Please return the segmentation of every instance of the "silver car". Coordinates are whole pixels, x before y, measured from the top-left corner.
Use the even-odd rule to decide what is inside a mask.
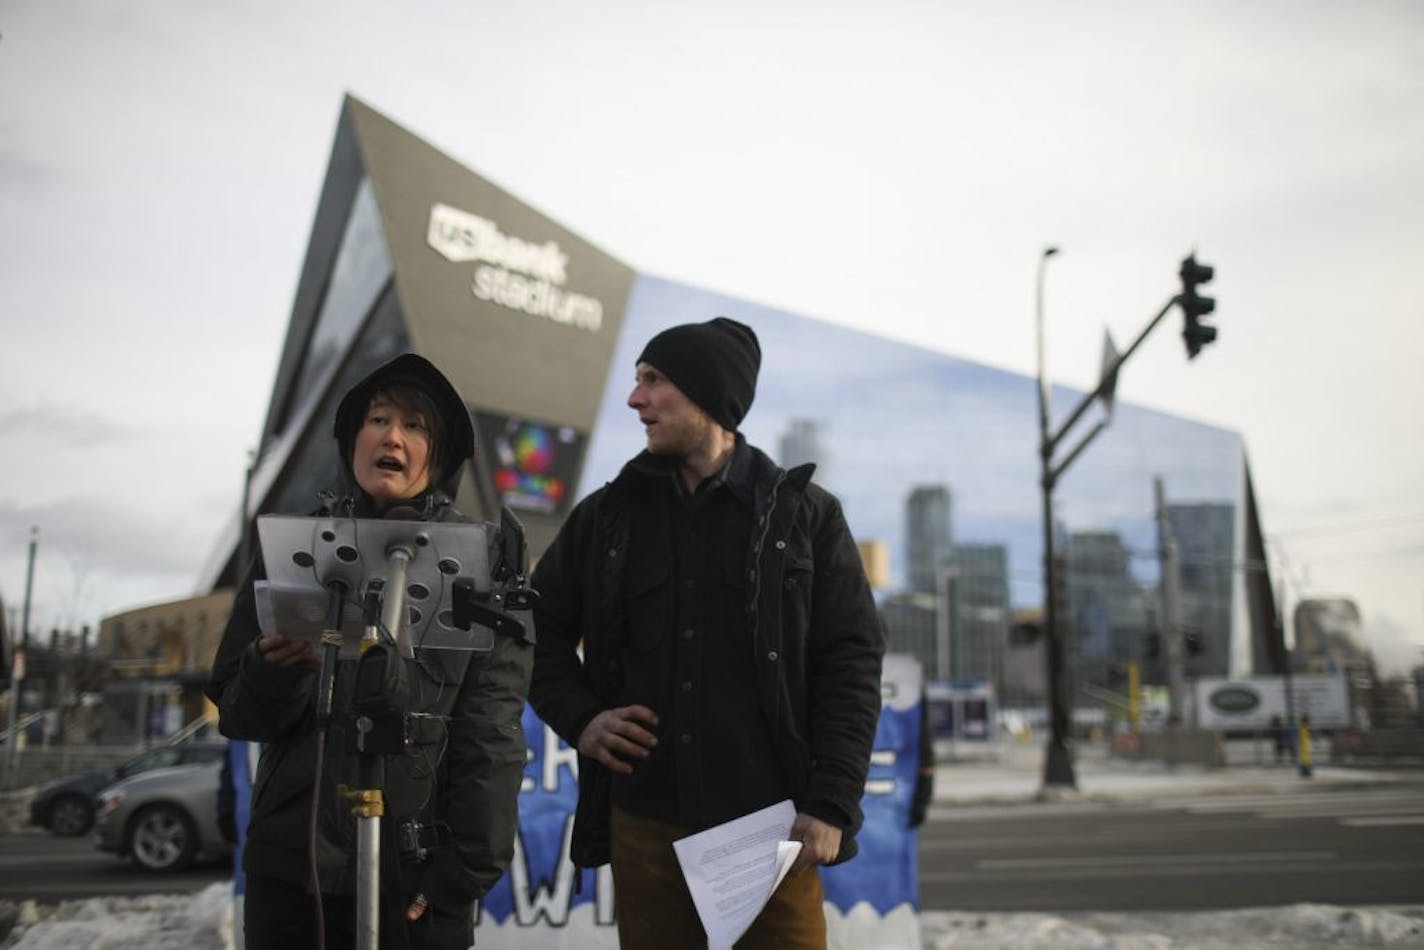
[[[92,840],[97,849],[132,858],[140,868],[156,872],[180,870],[200,859],[216,859],[230,854],[230,844],[222,837],[217,818],[221,760],[159,769],[126,778],[101,791],[97,797],[97,814]]]

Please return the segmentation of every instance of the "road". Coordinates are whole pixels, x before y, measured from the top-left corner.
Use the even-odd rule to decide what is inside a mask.
[[[87,837],[59,838],[44,834],[27,833],[0,838],[0,899],[19,900],[31,899],[44,902],[99,896],[197,892],[214,881],[229,879],[232,871],[228,865],[208,865],[170,874],[147,873],[111,855],[96,851]]]
[[[1424,782],[1388,787],[1322,790],[1258,796],[1224,795],[1138,805],[1075,803],[938,808],[920,832],[921,906],[927,910],[1032,911],[1125,911],[1222,909],[1318,902],[1344,905],[1418,903],[1424,899]]]
[[[1419,903],[1424,899],[1424,780],[1390,787],[1309,790],[1265,796],[1225,795],[1138,805],[1082,803],[937,808],[921,832],[921,888],[923,909],[1044,912],[1202,910],[1317,902],[1341,905]],[[25,834],[0,838],[0,899],[55,900],[106,895],[193,892],[231,876],[228,866],[211,866],[168,875],[149,875],[93,848],[87,840]]]

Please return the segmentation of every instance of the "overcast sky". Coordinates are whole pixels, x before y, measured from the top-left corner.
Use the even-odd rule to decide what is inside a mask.
[[[32,629],[96,621],[104,613],[187,594],[219,528],[238,504],[245,455],[260,429],[343,93],[349,91],[635,268],[1024,373],[1034,371],[1033,286],[1041,248],[1061,246],[1046,275],[1048,366],[1054,380],[1086,387],[1095,381],[1104,327],[1124,346],[1175,290],[1177,261],[1192,249],[1217,268],[1219,342],[1188,363],[1174,313],[1122,371],[1119,398],[1239,431],[1246,441],[1273,558],[1285,556],[1288,597],[1346,594],[1359,600],[1374,648],[1395,669],[1420,660],[1424,644],[1424,397],[1424,7],[1416,3],[1280,3],[616,2],[211,2],[128,4],[9,0],[0,7],[0,429],[9,445],[0,485],[0,594],[11,609],[23,600],[28,529],[41,528]]]

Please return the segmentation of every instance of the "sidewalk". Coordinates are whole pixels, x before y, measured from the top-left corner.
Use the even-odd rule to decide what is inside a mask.
[[[1104,746],[1082,743],[1074,747],[1077,789],[1042,789],[1043,743],[1037,740],[1031,743],[1004,741],[996,749],[936,764],[934,807],[974,804],[1026,804],[1044,801],[1135,802],[1215,794],[1284,794],[1313,788],[1388,784],[1424,776],[1424,770],[1389,771],[1325,765],[1314,767],[1312,777],[1302,779],[1294,765],[1231,765],[1215,770],[1190,765],[1169,768],[1161,763],[1110,758]]]

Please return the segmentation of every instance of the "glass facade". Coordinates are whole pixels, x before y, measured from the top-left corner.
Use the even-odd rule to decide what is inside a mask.
[[[304,437],[298,439],[291,455],[264,506],[262,513],[309,514],[318,506],[318,492],[336,483],[339,467],[337,447],[331,427],[339,401],[348,389],[379,366],[410,348],[410,341],[395,293],[389,286],[381,296],[350,357],[341,367],[331,385],[316,404]]]
[[[891,554],[888,584],[879,599],[891,649],[918,657],[930,677],[977,676],[988,678],[1008,702],[1041,691],[1037,660],[1042,644],[1012,642],[1015,618],[1042,605],[1042,527],[1037,465],[1037,400],[1035,379],[676,283],[644,276],[638,278],[612,362],[613,369],[593,431],[579,497],[603,483],[642,448],[642,431],[626,402],[626,373],[650,336],[670,325],[724,315],[749,323],[760,337],[763,357],[755,402],[741,429],[750,442],[776,455],[784,437],[814,411],[821,450],[834,457],[834,470],[824,484],[838,495],[855,539],[878,544]],[[1208,592],[1240,584],[1240,537],[1217,530],[1242,503],[1244,455],[1239,434],[1119,402],[1112,422],[1055,493],[1067,570],[1069,658],[1078,684],[1106,686],[1116,663],[1140,658],[1154,619],[1150,609],[1159,585],[1155,481],[1160,476],[1174,497],[1198,499],[1200,508],[1180,530],[1198,535],[1227,571],[1192,576],[1185,588],[1202,580]],[[1209,620],[1228,642],[1262,635],[1212,606]],[[939,622],[940,578],[948,568],[951,583],[949,623]],[[1054,405],[1070,405],[1080,394],[1061,388],[1053,394]],[[1178,544],[1197,550],[1186,536]]]
[[[307,344],[295,391],[298,401],[289,407],[278,430],[284,432],[290,422],[300,423],[312,402],[323,394],[321,384],[350,346],[393,275],[391,259],[370,179],[363,178],[358,187],[318,314]]]

